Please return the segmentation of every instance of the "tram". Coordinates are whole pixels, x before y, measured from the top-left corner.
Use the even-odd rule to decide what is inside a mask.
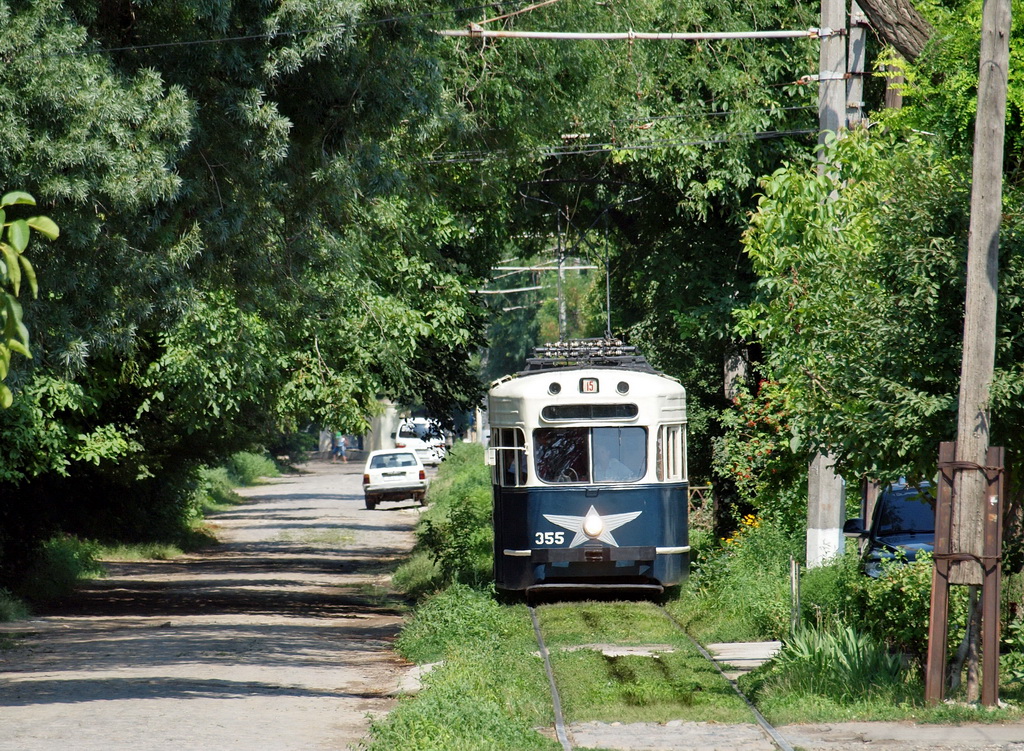
[[[656,371],[636,350],[616,339],[566,341],[536,349],[522,372],[495,381],[488,392],[489,446],[486,460],[492,466],[495,581],[498,589],[530,593],[548,589],[603,588],[638,588],[659,592],[686,577],[689,567],[686,450],[686,400],[684,387],[675,379]]]

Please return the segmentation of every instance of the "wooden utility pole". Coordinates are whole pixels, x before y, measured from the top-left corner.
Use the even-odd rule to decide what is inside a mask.
[[[966,296],[956,449],[944,444],[944,451],[954,453],[954,461],[943,464],[943,486],[952,486],[948,544],[937,526],[931,609],[928,668],[926,678],[926,700],[934,703],[942,698],[946,622],[948,618],[948,585],[982,585],[985,672],[982,702],[989,706],[997,702],[998,685],[1001,483],[1002,454],[995,460],[989,445],[991,429],[990,392],[995,360],[999,236],[1002,208],[1001,200],[1011,13],[1011,0],[985,0],[983,9],[967,267]],[[970,632],[967,701],[978,700],[978,633]]]
[[[984,466],[990,435],[989,399],[995,358],[999,235],[1002,207],[1001,200],[1011,12],[1011,0],[985,0],[983,12],[977,112],[975,132],[970,227],[967,263],[966,296],[957,437],[956,461]],[[952,552],[978,556],[982,555],[985,478],[981,471],[958,473],[952,522]],[[976,560],[953,561],[950,572],[950,583],[977,585],[982,583],[982,568]]]

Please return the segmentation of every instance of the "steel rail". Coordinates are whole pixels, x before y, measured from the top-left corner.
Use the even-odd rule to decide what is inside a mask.
[[[565,725],[561,704],[550,661],[549,653],[544,642],[534,606],[527,606],[532,622],[534,631],[547,676],[553,705],[556,736],[564,751],[572,751],[573,747],[569,740]]]
[[[710,662],[729,683],[753,714],[758,724],[773,744],[782,751],[795,751],[793,747],[766,719],[741,690],[736,681],[729,677],[709,652],[698,642],[690,636],[676,618],[663,607],[659,605],[658,608],[672,624],[684,634],[693,644],[704,658]]]

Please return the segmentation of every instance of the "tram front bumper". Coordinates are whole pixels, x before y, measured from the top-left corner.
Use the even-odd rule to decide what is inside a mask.
[[[655,546],[632,546],[620,547],[588,546],[584,545],[576,548],[546,548],[527,550],[516,550],[506,549],[502,552],[507,556],[521,558],[528,558],[532,564],[576,562],[625,561],[654,561],[657,552]]]

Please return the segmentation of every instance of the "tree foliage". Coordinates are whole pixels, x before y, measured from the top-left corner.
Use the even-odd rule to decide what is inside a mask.
[[[797,437],[793,445],[803,452],[819,450],[835,453],[839,470],[848,477],[930,476],[934,472],[938,443],[955,435],[970,191],[970,151],[976,94],[979,2],[923,7],[938,30],[931,46],[909,68],[904,110],[879,115],[888,128],[851,133],[826,145],[824,172],[808,158],[790,163],[761,182],[763,192],[743,242],[758,275],[756,300],[738,314],[739,332],[765,345],[767,371],[783,385]],[[1013,125],[1020,117],[1020,90],[1011,77],[1003,228],[1001,233],[997,365],[992,395],[993,442],[1014,449],[1019,441],[1021,373],[1020,328],[1024,282],[1021,272],[1021,193],[1015,170],[1022,153]],[[1013,46],[1014,67],[1021,53]]]
[[[817,67],[815,43],[808,39],[782,43],[761,41],[540,43],[526,40],[469,41],[455,43],[457,67],[467,72],[459,81],[470,118],[488,125],[474,137],[479,146],[468,152],[447,151],[444,157],[456,161],[478,159],[484,166],[505,159],[522,200],[510,209],[521,254],[528,255],[552,246],[560,225],[566,242],[603,266],[606,248],[612,279],[612,332],[629,337],[657,366],[681,378],[689,390],[692,474],[706,478],[712,473],[711,439],[719,430],[716,413],[726,405],[722,391],[722,357],[732,346],[730,310],[746,297],[752,278],[749,262],[740,249],[740,237],[758,176],[813,139],[817,124],[812,91],[794,82]],[[502,21],[504,27],[523,30],[640,29],[652,31],[746,30],[813,27],[818,5],[760,0],[744,3],[667,2],[647,1],[608,5],[555,4]],[[603,285],[588,306],[587,318],[595,322],[603,307]],[[590,244],[578,240],[583,228],[594,227]]]
[[[762,181],[763,193],[744,240],[759,276],[756,300],[738,314],[741,333],[764,344],[769,371],[782,383],[795,428],[794,449],[834,452],[840,470],[873,477],[920,476],[932,462],[941,436],[955,414],[955,387],[959,366],[959,335],[963,301],[963,246],[966,232],[963,177],[922,140],[862,132],[826,145],[827,170],[821,175],[813,161],[788,165]]]
[[[0,557],[7,576],[32,540],[55,529],[150,536],[172,530],[186,520],[196,467],[314,421],[360,432],[380,395],[422,403],[438,414],[475,403],[481,389],[468,361],[482,343],[482,310],[469,291],[490,264],[490,228],[476,213],[494,191],[443,167],[430,174],[421,168],[439,139],[459,130],[465,114],[446,91],[427,18],[406,18],[388,3],[236,3],[229,0],[154,4],[46,0],[0,4],[0,121],[7,137],[0,149],[0,177],[35,194],[62,227],[61,241],[35,263],[47,292],[24,306],[34,328],[33,361],[16,361],[7,381],[20,398],[0,418]]]

